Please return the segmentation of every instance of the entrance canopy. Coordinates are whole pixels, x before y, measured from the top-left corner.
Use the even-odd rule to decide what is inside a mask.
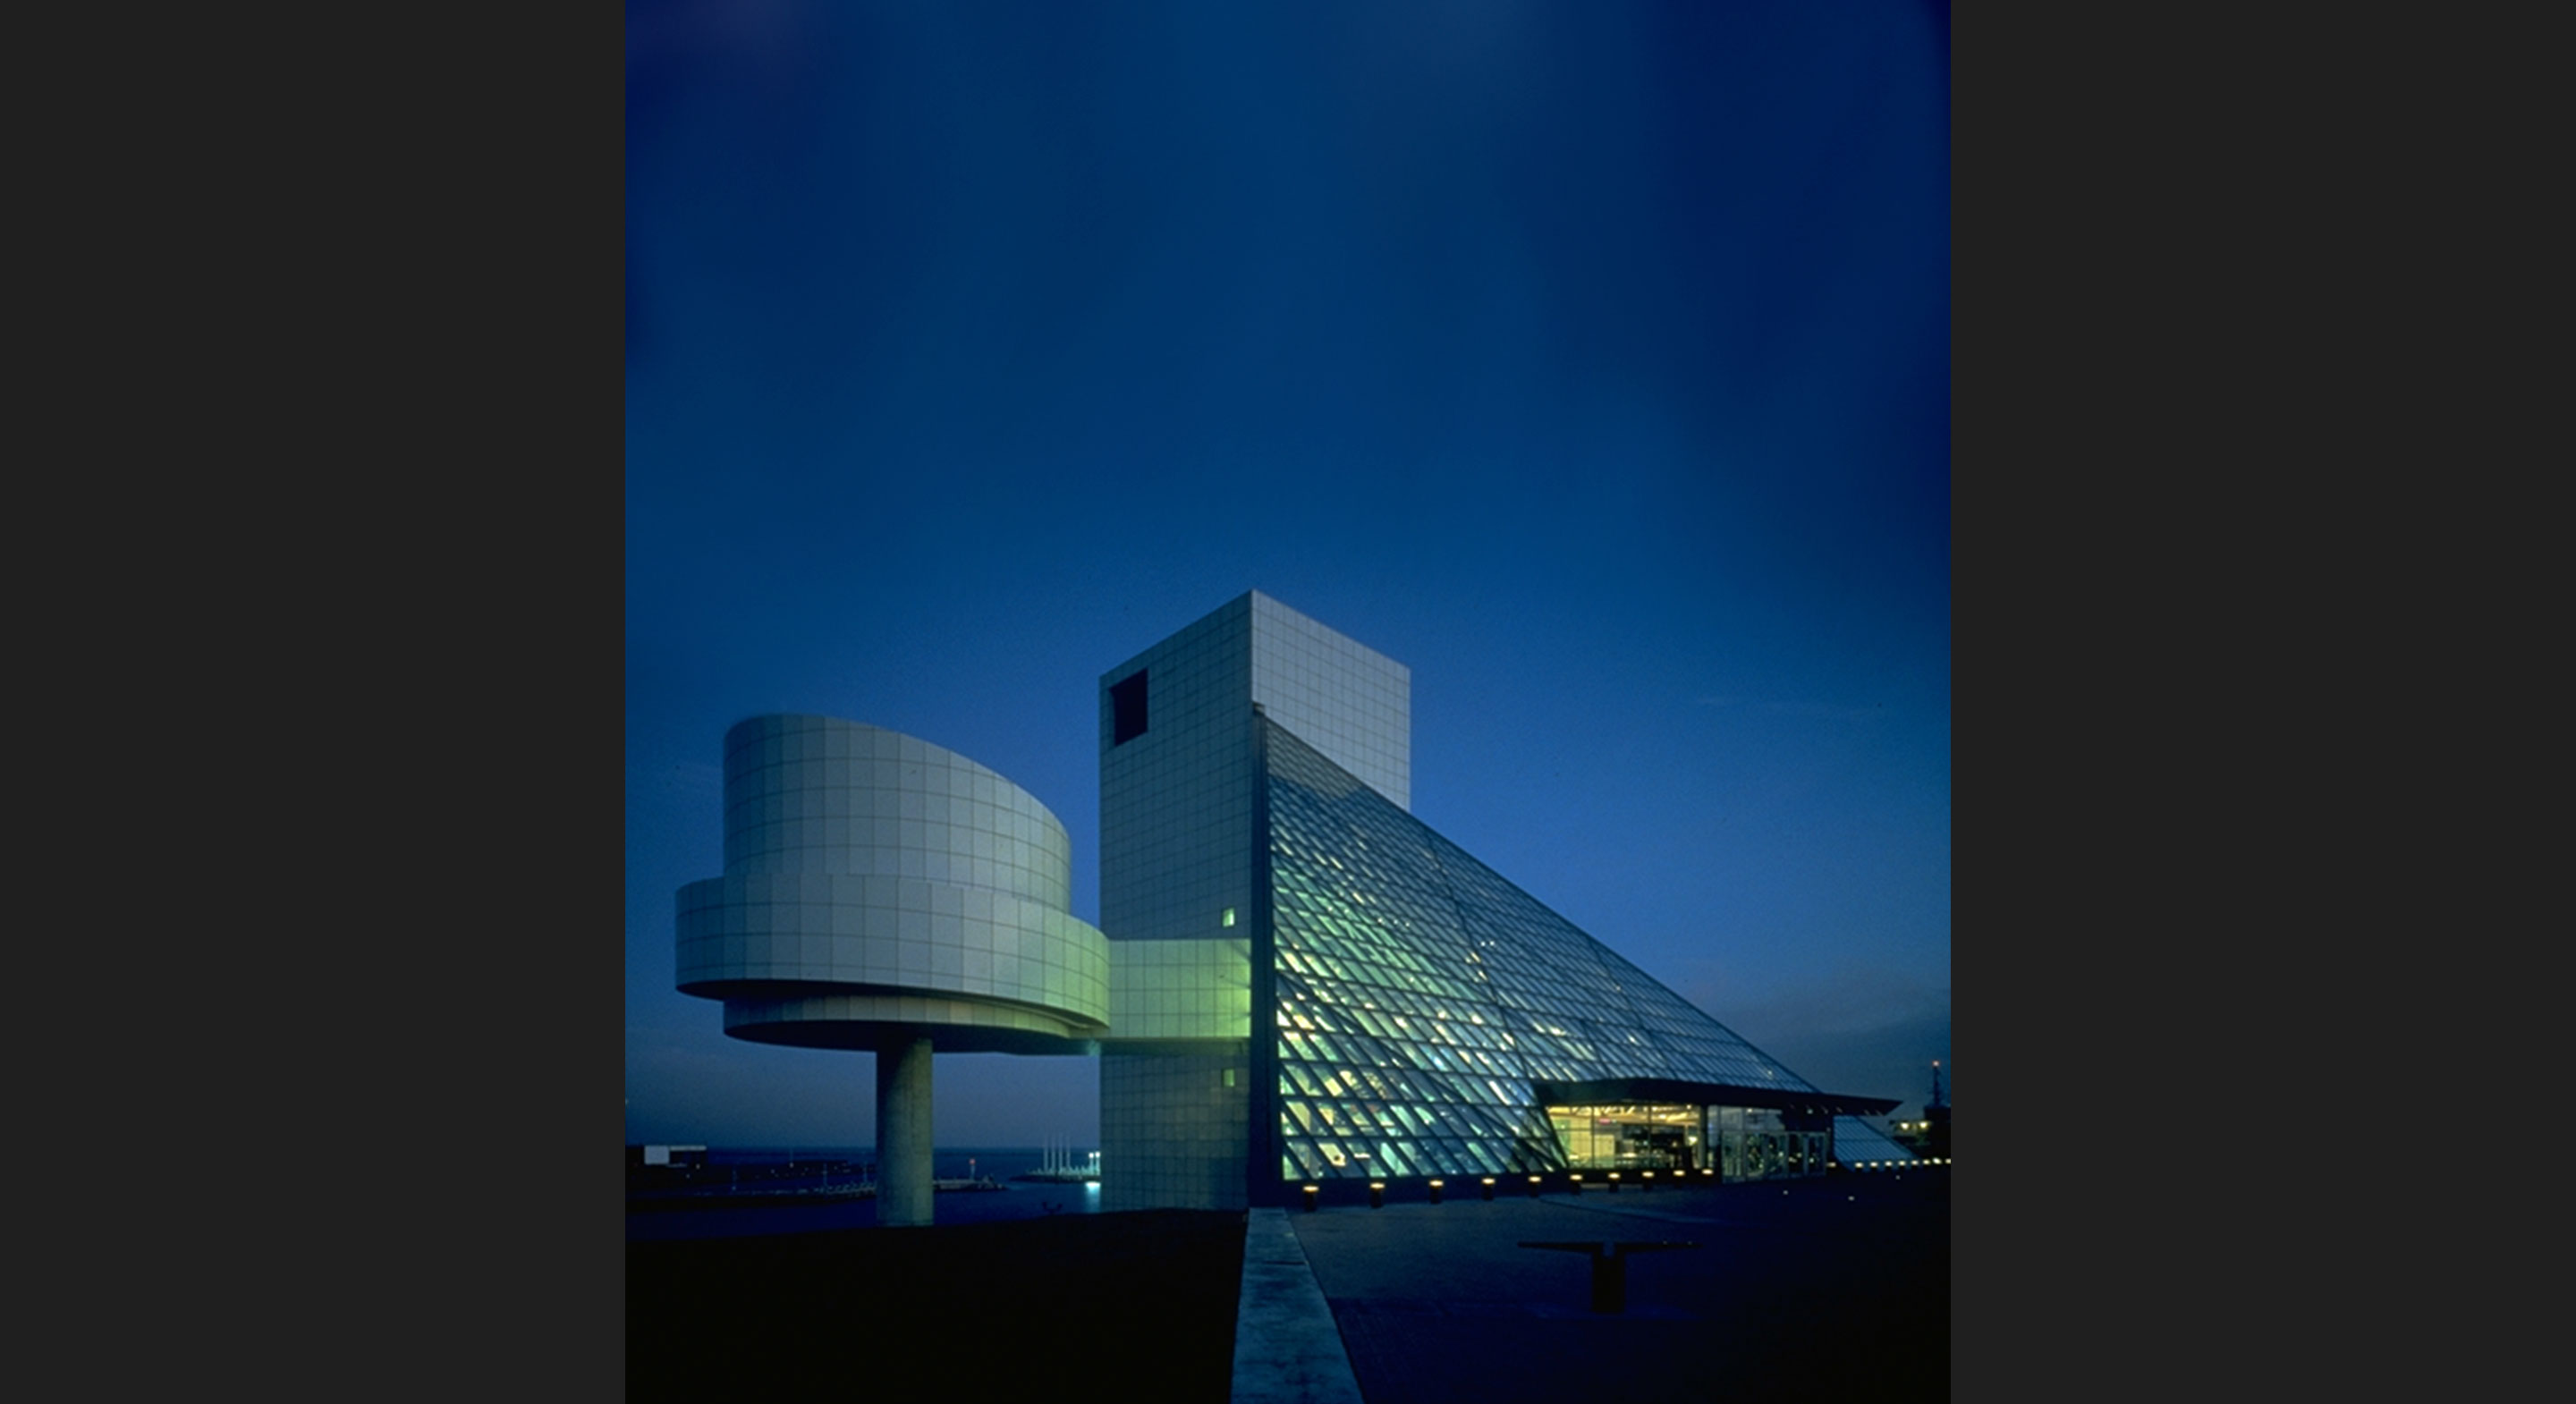
[[[1900,1101],[1825,1093],[1807,1089],[1791,1089],[1647,1077],[1626,1077],[1568,1081],[1534,1081],[1532,1085],[1542,1103],[1553,1105],[1643,1104],[1649,1103],[1758,1108],[1819,1115],[1857,1116],[1883,1115],[1894,1110]]]

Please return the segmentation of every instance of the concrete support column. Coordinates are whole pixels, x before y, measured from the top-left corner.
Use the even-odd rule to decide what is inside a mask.
[[[932,1041],[927,1037],[894,1039],[876,1052],[877,1182],[876,1219],[879,1226],[928,1226],[934,1222],[932,1115]]]

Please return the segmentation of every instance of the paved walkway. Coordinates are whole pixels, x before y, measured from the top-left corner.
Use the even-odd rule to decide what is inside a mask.
[[[1236,1333],[1232,1397],[1233,1404],[1362,1404],[1362,1396],[1334,1318],[1284,1210],[1254,1209],[1248,1213]]]

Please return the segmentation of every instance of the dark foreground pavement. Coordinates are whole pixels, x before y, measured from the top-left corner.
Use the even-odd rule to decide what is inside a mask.
[[[1366,1404],[1602,1399],[1915,1401],[1948,1398],[1948,1169],[1796,1182],[1482,1201],[1474,1197],[1261,1215],[1248,1245],[1243,1214],[1160,1211],[942,1227],[628,1244],[626,1327],[629,1399],[770,1399],[882,1394],[949,1401],[1081,1399],[1322,1403],[1363,1396]],[[1521,1241],[1695,1241],[1700,1247],[1630,1258],[1623,1314],[1593,1314],[1586,1255],[1519,1248]]]
[[[1243,1214],[1148,1211],[910,1229],[869,1229],[627,1245],[625,1318],[628,1400],[745,1401],[845,1398],[1032,1404],[1073,1399],[1209,1404],[1228,1398],[1243,1247]]]
[[[1287,1215],[1335,1319],[1366,1404],[1590,1399],[1939,1401],[1948,1398],[1949,1169],[1792,1182],[1478,1201],[1474,1196]],[[1599,1316],[1590,1310],[1590,1260],[1583,1254],[1520,1248],[1521,1241],[1697,1241],[1699,1248],[1638,1255],[1628,1260],[1625,1313]]]

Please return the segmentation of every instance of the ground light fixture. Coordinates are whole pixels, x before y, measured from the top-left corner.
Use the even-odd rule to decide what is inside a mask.
[[[1540,1195],[1542,1177],[1538,1175],[1529,1175],[1527,1179],[1527,1196],[1534,1199]]]
[[[1487,1176],[1481,1178],[1480,1189],[1480,1196],[1483,1201],[1491,1202],[1494,1198],[1494,1187],[1496,1183],[1495,1177]]]
[[[1370,1181],[1369,1186],[1369,1202],[1372,1209],[1382,1208],[1384,1203],[1384,1192],[1385,1186],[1383,1181]]]
[[[1442,1203],[1444,1180],[1437,1178],[1433,1178],[1428,1181],[1429,1200],[1433,1204]]]
[[[1320,1187],[1315,1184],[1308,1184],[1303,1187],[1302,1195],[1304,1207],[1307,1212],[1314,1212],[1318,1209]]]

